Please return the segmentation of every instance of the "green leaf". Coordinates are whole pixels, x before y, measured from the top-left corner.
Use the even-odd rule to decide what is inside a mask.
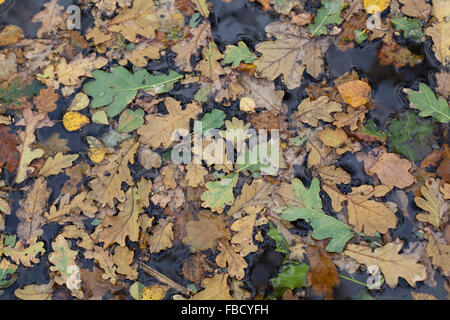
[[[312,234],[312,237],[317,240],[321,240],[331,238],[326,248],[327,251],[332,252],[342,252],[345,245],[354,235],[349,226],[334,218],[324,213],[322,209],[322,202],[319,195],[320,189],[319,180],[314,178],[309,189],[306,189],[302,182],[298,179],[292,180],[292,185],[296,199],[303,205],[302,207],[298,206],[290,206],[283,209],[281,218],[289,221],[293,221],[299,219],[303,219],[311,225],[314,230]]]
[[[211,88],[208,86],[203,86],[205,87],[201,87],[194,96],[194,99],[199,102],[202,103],[206,103],[211,93]]]
[[[83,88],[84,92],[93,98],[91,104],[91,108],[98,108],[104,106],[109,105],[107,113],[109,117],[113,117],[120,113],[132,100],[136,95],[139,90],[151,91],[154,94],[169,92],[173,88],[173,84],[183,76],[172,70],[170,70],[168,75],[162,74],[150,74],[144,69],[139,69],[133,74],[121,66],[116,66],[111,68],[111,72],[106,72],[99,70],[92,71],[92,75],[96,79],[85,84]]]
[[[368,35],[366,31],[358,29],[356,30],[354,30],[355,39],[358,44],[360,44],[364,41],[368,39]]]
[[[397,17],[391,19],[391,22],[397,30],[402,30],[404,33],[404,37],[407,38],[412,38],[419,41],[423,38],[423,33],[420,26],[420,20],[416,18],[410,19],[409,21],[407,17]]]
[[[419,114],[420,116],[425,117],[431,116],[436,120],[442,123],[449,123],[450,117],[450,113],[449,106],[446,100],[442,97],[437,98],[429,87],[423,83],[419,83],[419,91],[417,92],[410,89],[409,88],[407,92],[410,100],[415,107],[421,111]]]
[[[137,281],[131,285],[129,289],[130,295],[136,300],[141,300],[142,298],[142,294],[145,287],[141,282]]]
[[[107,116],[105,111],[101,110],[95,112],[92,117],[92,121],[95,123],[99,124],[103,124],[108,125],[109,123]]]
[[[326,25],[331,24],[339,24],[343,21],[340,15],[343,8],[344,8],[345,2],[344,0],[322,0],[322,7],[318,9],[315,19],[313,24],[309,26],[309,31],[312,36],[317,36],[329,34],[327,30]]]
[[[270,295],[270,297],[275,298],[281,298],[287,289],[293,290],[297,288],[306,287],[307,285],[307,274],[309,270],[309,266],[303,263],[294,263],[283,267],[283,268],[276,278],[271,279],[271,283],[274,291]]]
[[[409,111],[399,120],[392,120],[389,126],[389,151],[398,153],[405,156],[410,160],[414,162],[422,159],[432,152],[432,147],[431,147],[435,140],[433,136],[434,126],[430,119],[429,121],[417,117],[416,113]]]
[[[238,46],[232,45],[227,45],[224,58],[223,61],[224,64],[232,63],[232,66],[235,67],[239,66],[242,61],[246,63],[252,63],[257,57],[249,50],[247,46],[243,41],[239,41]]]
[[[0,263],[0,289],[2,289],[6,288],[10,286],[16,281],[18,275],[14,275],[17,270],[17,266],[13,265],[6,260],[1,260]]]
[[[196,121],[196,125],[201,123],[202,127],[202,134],[211,129],[217,129],[223,126],[226,115],[224,111],[217,109],[213,109],[210,113],[206,113],[203,117],[201,121]],[[196,131],[195,127],[194,126],[194,131]]]
[[[132,136],[126,133],[119,133],[114,130],[110,129],[108,132],[103,135],[101,139],[105,145],[105,146],[110,148],[114,147],[123,141],[128,139],[132,137]]]
[[[369,120],[366,125],[359,128],[357,132],[358,133],[366,136],[370,136],[376,138],[374,139],[379,140],[383,141],[387,139],[388,135],[387,133],[378,129],[374,121],[373,120]]]
[[[263,142],[255,146],[250,150],[247,149],[238,156],[236,162],[236,166],[239,170],[244,172],[248,171],[252,173],[259,173],[261,172],[265,174],[274,176],[277,175],[279,168],[283,167],[284,164],[280,152],[279,148],[276,148],[275,140],[271,139],[267,142]]]
[[[289,249],[289,245],[282,234],[278,232],[277,228],[270,222],[269,221],[269,226],[270,228],[268,234],[268,236],[274,240],[277,246],[275,250],[276,251],[284,254],[288,257],[290,253]]]
[[[132,131],[140,127],[144,122],[144,110],[140,109],[135,110],[135,111],[129,109],[124,111],[121,115],[119,119],[117,131],[120,133],[127,133]]]
[[[224,177],[219,181],[211,181],[206,183],[206,187],[208,190],[204,192],[201,196],[201,200],[203,201],[202,206],[206,208],[210,208],[215,211],[222,212],[225,206],[226,205],[230,205],[234,202],[233,189],[237,182],[239,177],[238,173],[231,173]]]
[[[199,23],[201,19],[201,16],[199,12],[195,12],[192,16],[189,23],[189,27],[192,28],[196,27]]]

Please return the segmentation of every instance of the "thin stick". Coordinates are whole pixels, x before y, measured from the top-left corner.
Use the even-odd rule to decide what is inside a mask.
[[[139,261],[139,265],[143,270],[145,272],[151,276],[166,284],[170,287],[188,296],[190,292],[191,291],[170,279],[165,276],[149,266]]]

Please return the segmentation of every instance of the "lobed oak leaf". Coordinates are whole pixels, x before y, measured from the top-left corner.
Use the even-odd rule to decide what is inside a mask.
[[[94,247],[93,257],[94,259],[99,265],[103,270],[102,278],[105,280],[109,280],[113,285],[115,285],[117,281],[117,276],[116,272],[117,268],[114,264],[113,257],[108,251],[98,246]]]
[[[315,100],[311,101],[310,97],[305,99],[298,105],[298,109],[293,118],[305,123],[306,123],[316,128],[319,124],[319,119],[328,122],[332,122],[333,120],[331,113],[337,112],[343,110],[340,104],[336,102],[332,101],[331,102],[327,96],[322,96]]]
[[[39,111],[44,112],[51,112],[57,109],[56,101],[58,100],[59,96],[54,90],[53,88],[49,87],[48,88],[42,89],[40,90],[39,94],[40,95],[33,98],[33,101]]]
[[[133,262],[134,252],[127,247],[117,246],[114,250],[114,255],[112,256],[112,260],[117,267],[116,272],[120,274],[124,275],[130,280],[137,280],[138,274],[137,267],[131,265]]]
[[[59,174],[63,169],[71,167],[73,162],[80,156],[76,155],[64,155],[61,153],[57,153],[54,158],[49,158],[41,169],[39,173],[40,176],[47,177],[53,175]]]
[[[153,253],[159,252],[172,247],[173,245],[174,234],[173,231],[174,225],[170,218],[159,220],[157,225],[152,227],[151,230],[152,233],[148,239],[148,243],[150,252]]]
[[[230,289],[227,282],[228,278],[228,274],[220,274],[216,273],[213,278],[207,278],[202,281],[202,285],[206,288],[205,289],[195,294],[191,299],[194,300],[233,300],[233,298],[230,294]]]
[[[34,23],[39,22],[43,23],[37,32],[37,37],[41,39],[44,34],[47,35],[55,34],[58,29],[65,29],[66,22],[62,13],[64,9],[64,7],[58,4],[58,0],[52,0],[44,4],[45,9],[37,13],[31,20]]]
[[[37,237],[31,238],[26,245],[22,239],[16,242],[14,247],[9,246],[5,245],[3,236],[0,236],[0,257],[2,254],[11,258],[12,261],[17,264],[21,263],[26,267],[31,267],[32,264],[39,263],[39,259],[38,256],[39,254],[43,255],[45,252],[44,246],[44,242],[40,241],[37,241]]]
[[[19,164],[19,156],[17,148],[19,143],[18,139],[17,139],[16,135],[9,133],[10,127],[4,125],[0,125],[0,170],[5,164],[6,168],[9,172],[14,172]]]
[[[446,244],[441,241],[436,241],[436,240],[433,234],[426,234],[426,238],[428,241],[425,251],[428,257],[431,257],[431,261],[433,265],[441,269],[443,274],[448,277],[450,274],[450,245]]]
[[[206,273],[214,271],[212,264],[202,253],[198,252],[189,257],[183,264],[182,271],[184,276],[189,280],[194,283],[200,283],[205,277]]]
[[[397,286],[398,282],[398,277],[402,277],[413,287],[415,287],[417,281],[421,281],[425,280],[427,276],[426,271],[426,267],[421,264],[417,263],[417,258],[411,257],[407,255],[398,253],[403,246],[403,241],[397,241],[395,242],[389,243],[372,251],[369,247],[359,245],[351,244],[348,246],[344,253],[348,256],[367,266],[376,265],[380,268],[389,287],[393,288]]]
[[[218,248],[220,252],[217,256],[215,261],[220,268],[224,268],[228,266],[227,270],[229,275],[239,280],[243,279],[245,275],[245,269],[248,265],[244,258],[238,253],[239,249],[234,247],[230,246],[226,240],[220,239],[218,242]]]
[[[426,213],[420,213],[416,215],[417,220],[431,224],[437,228],[441,227],[441,221],[445,215],[449,213],[449,209],[450,207],[448,203],[444,198],[443,194],[440,193],[440,179],[428,179],[425,184],[421,189],[422,197],[415,197],[414,200],[417,206],[428,212]]]
[[[339,279],[337,270],[329,254],[320,247],[312,246],[307,246],[306,253],[310,264],[310,268],[308,274],[308,279],[311,284],[313,290],[316,294],[325,298],[331,298],[333,293],[333,288],[339,284]]]

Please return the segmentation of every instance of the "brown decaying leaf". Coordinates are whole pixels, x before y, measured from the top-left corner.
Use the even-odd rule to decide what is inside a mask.
[[[324,249],[316,246],[308,246],[306,250],[307,257],[309,261],[310,265],[310,269],[308,273],[308,279],[311,284],[313,291],[318,295],[325,298],[331,298],[333,293],[333,288],[339,284],[339,279],[337,270],[331,258]]]
[[[330,114],[336,112],[343,110],[340,104],[329,100],[328,96],[322,96],[312,102],[310,98],[304,99],[298,106],[298,111],[295,113],[294,118],[295,119],[308,124],[316,128],[319,124],[319,120],[322,120],[326,122],[331,122],[335,119]]]
[[[245,260],[239,253],[240,247],[230,245],[227,240],[221,239],[218,242],[218,248],[220,252],[218,256],[217,254],[216,261],[217,265],[221,268],[227,267],[228,273],[230,276],[235,278],[239,280],[243,279],[245,275],[245,269],[248,266]]]
[[[17,148],[19,143],[16,135],[9,133],[10,127],[4,125],[0,125],[0,170],[6,163],[6,168],[10,173],[15,171],[19,164],[19,157]]]
[[[216,273],[213,278],[207,278],[202,281],[202,285],[206,288],[205,289],[195,294],[191,299],[194,300],[233,300],[232,296],[229,294],[230,289],[227,282],[229,276],[225,273],[222,274]]]
[[[440,179],[428,179],[425,184],[425,185],[421,187],[421,192],[423,197],[415,197],[414,200],[417,206],[426,211],[426,213],[420,213],[416,215],[416,219],[423,222],[429,223],[438,228],[440,227],[443,218],[448,215],[450,207],[448,201],[445,200],[443,195],[440,191]]]
[[[214,271],[212,264],[202,253],[198,252],[189,257],[183,264],[182,270],[183,274],[186,278],[194,283],[200,283],[204,278],[207,273]]]
[[[433,265],[439,268],[446,277],[450,276],[450,245],[446,244],[441,241],[436,241],[433,234],[427,234],[425,236],[428,241],[425,251],[428,257],[430,257]]]
[[[39,236],[43,233],[41,226],[46,223],[43,214],[46,209],[48,199],[50,195],[50,189],[47,188],[47,181],[41,177],[34,181],[33,186],[26,196],[25,200],[20,201],[21,207],[17,212],[17,217],[19,218],[20,222],[17,228],[17,233],[22,240],[28,241],[34,237]]]
[[[39,93],[39,96],[33,97],[33,101],[39,111],[44,112],[51,112],[57,109],[56,101],[58,100],[59,96],[54,90],[53,88],[49,87],[50,88],[41,89]]]
[[[430,15],[431,11],[431,5],[426,2],[426,0],[398,0],[402,5],[401,10],[404,14],[409,16],[418,18],[425,19]]]
[[[64,9],[64,7],[58,4],[58,0],[52,0],[44,4],[45,9],[39,12],[33,17],[31,21],[35,23],[39,22],[43,23],[37,32],[37,37],[41,39],[43,35],[49,35],[54,34],[60,29],[65,29],[66,24],[64,17],[62,13]]]
[[[417,263],[417,259],[404,254],[400,254],[398,253],[403,246],[403,241],[397,241],[395,242],[389,243],[372,251],[370,247],[352,244],[348,245],[345,254],[353,258],[367,267],[372,265],[376,265],[380,268],[389,287],[393,288],[397,286],[398,282],[398,277],[402,277],[404,279],[413,287],[415,287],[416,282],[425,280],[427,276],[426,272],[426,268],[424,265]]]
[[[151,228],[152,235],[149,238],[149,249],[151,253],[159,252],[167,249],[172,247],[173,243],[174,235],[173,231],[174,225],[170,218],[159,220],[157,225]]]
[[[195,252],[212,248],[216,248],[217,242],[220,239],[230,239],[230,231],[226,228],[227,222],[220,216],[212,216],[209,211],[201,210],[198,215],[199,220],[194,220],[187,223],[186,226],[187,235],[182,239],[183,243],[190,246],[191,251]]]
[[[406,159],[401,159],[399,155],[395,153],[384,153],[378,158],[376,163],[369,169],[372,172],[377,174],[383,184],[393,187],[397,187],[401,189],[407,187],[411,185],[416,181],[413,175],[408,172],[412,166],[410,162]]]
[[[381,66],[394,65],[397,69],[408,65],[413,68],[417,64],[421,63],[424,57],[414,54],[407,48],[399,45],[395,40],[391,40],[391,41],[387,43],[383,43],[382,48],[378,52],[379,62]]]

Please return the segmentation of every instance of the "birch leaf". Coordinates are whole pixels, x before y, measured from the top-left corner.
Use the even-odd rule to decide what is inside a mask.
[[[393,288],[397,286],[398,282],[398,277],[402,277],[413,287],[415,287],[416,282],[425,280],[427,276],[426,271],[426,267],[418,263],[416,258],[410,257],[404,254],[400,254],[398,253],[403,246],[403,241],[397,241],[385,245],[372,251],[369,247],[352,244],[351,243],[345,251],[346,255],[367,266],[376,265],[380,268],[389,287]]]

